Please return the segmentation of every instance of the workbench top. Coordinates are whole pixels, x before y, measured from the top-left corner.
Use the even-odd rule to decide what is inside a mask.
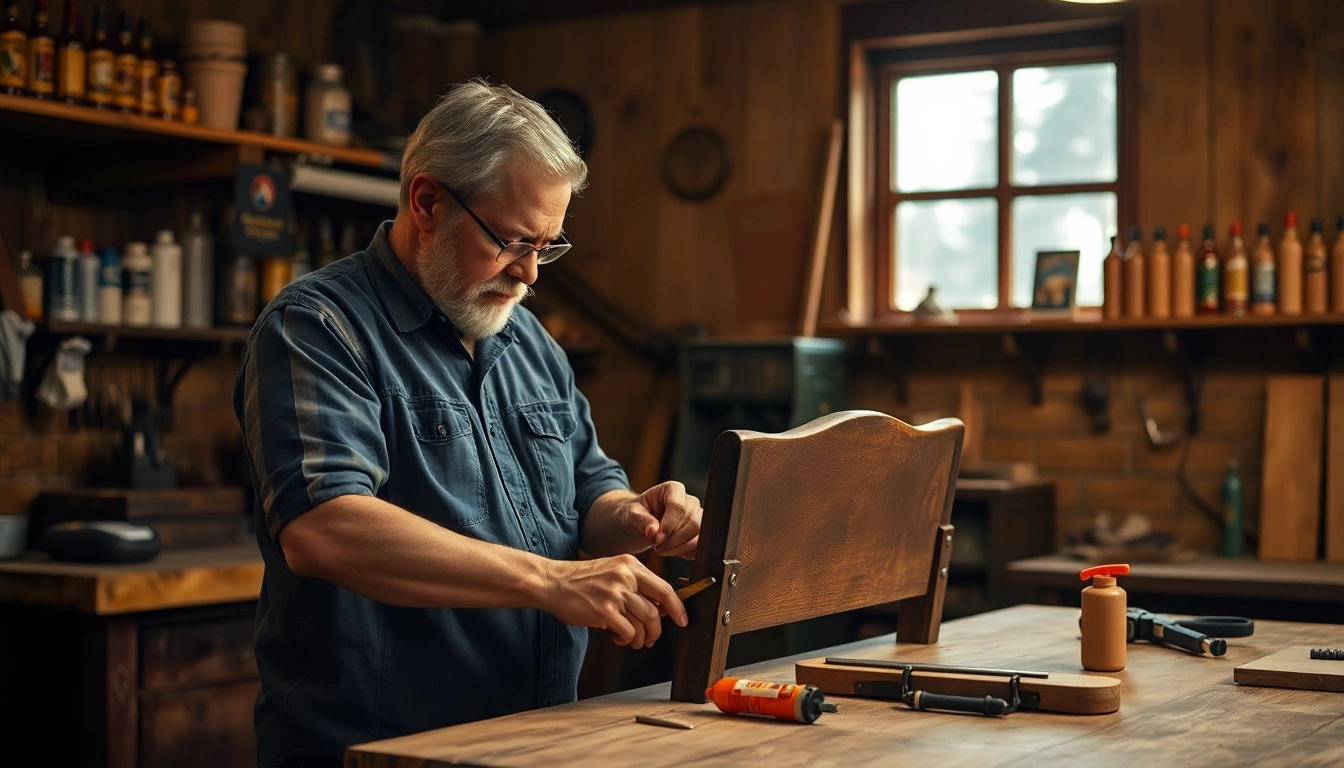
[[[32,553],[19,560],[0,562],[0,603],[6,603],[63,608],[96,615],[128,613],[253,600],[259,596],[264,566],[256,545],[230,547],[168,550],[150,562],[127,564],[84,564],[57,562]]]
[[[828,766],[833,765],[1043,766],[1242,765],[1339,765],[1344,763],[1344,694],[1238,686],[1232,682],[1233,667],[1294,645],[1344,645],[1344,626],[1262,621],[1252,637],[1231,641],[1225,658],[1196,657],[1177,650],[1145,644],[1130,645],[1127,669],[1109,676],[1121,679],[1121,711],[1106,715],[1076,716],[1022,711],[1000,718],[912,711],[899,702],[831,696],[841,709],[809,725],[719,714],[712,704],[671,703],[667,683],[570,704],[351,747],[345,757],[348,768],[411,768],[455,764],[483,766],[636,765],[643,767],[698,765]],[[1020,606],[945,623],[937,646],[895,645],[891,635],[733,670],[729,675],[784,682],[794,681],[794,661],[828,655],[1079,673],[1078,609],[1056,607]],[[671,718],[695,725],[694,730],[675,730],[634,723],[635,715]]]
[[[1193,561],[1170,563],[1132,563],[1130,573],[1120,579],[1120,585],[1130,592],[1344,603],[1344,563],[1263,561],[1250,558],[1224,558],[1202,552]],[[1066,589],[1076,592],[1081,589],[1078,573],[1089,564],[1064,555],[1054,554],[1013,561],[1006,565],[1008,582],[1015,584]]]

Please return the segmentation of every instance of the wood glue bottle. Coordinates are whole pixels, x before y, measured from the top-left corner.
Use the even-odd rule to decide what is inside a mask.
[[[1166,242],[1166,229],[1158,226],[1154,232],[1154,243],[1148,261],[1148,316],[1155,318],[1170,318],[1172,308],[1171,295],[1171,260]]]
[[[1172,308],[1174,317],[1186,318],[1194,316],[1195,298],[1195,268],[1194,257],[1190,243],[1190,226],[1183,223],[1178,228],[1178,241],[1172,260]]]
[[[1262,222],[1257,227],[1257,240],[1251,266],[1251,312],[1255,315],[1274,315],[1276,311],[1277,292],[1276,283],[1276,263],[1273,247],[1270,241],[1270,226]]]
[[[1332,310],[1336,313],[1344,313],[1344,216],[1340,216],[1338,220],[1339,233],[1333,246],[1329,271],[1332,289]]]
[[[1127,633],[1127,603],[1125,591],[1116,584],[1116,576],[1128,574],[1129,564],[1110,564],[1091,567],[1080,571],[1080,580],[1092,579],[1092,585],[1083,589],[1081,596],[1081,663],[1086,670],[1101,672],[1115,672],[1123,670],[1126,665]]]
[[[1311,236],[1305,250],[1303,265],[1303,278],[1304,310],[1306,314],[1324,314],[1329,311],[1327,266],[1328,250],[1323,237],[1323,225],[1321,219],[1316,218],[1311,221]]]
[[[1225,313],[1236,316],[1244,316],[1247,312],[1249,300],[1249,265],[1246,256],[1242,234],[1242,226],[1240,222],[1233,222],[1230,227],[1230,242],[1223,269],[1224,284],[1223,291],[1223,305]]]
[[[1119,247],[1118,237],[1112,236],[1111,241],[1111,251],[1103,260],[1103,317],[1107,320],[1121,319],[1122,313],[1122,300],[1123,260]]]
[[[1124,316],[1128,319],[1140,319],[1145,317],[1147,308],[1146,293],[1146,262],[1143,252],[1141,230],[1136,226],[1130,228],[1129,235],[1130,239],[1124,255]]]
[[[1302,311],[1302,247],[1296,228],[1296,215],[1290,211],[1285,218],[1285,230],[1279,247],[1277,272],[1278,280],[1278,303],[1279,315],[1300,315]]]

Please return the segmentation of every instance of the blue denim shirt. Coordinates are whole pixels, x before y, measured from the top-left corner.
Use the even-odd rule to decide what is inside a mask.
[[[368,249],[292,283],[262,312],[244,349],[234,400],[257,493],[257,536],[266,567],[257,617],[256,654],[262,685],[256,708],[258,763],[266,766],[299,754],[338,758],[352,744],[572,701],[588,634],[535,609],[420,609],[389,606],[319,579],[300,577],[288,568],[276,541],[283,526],[324,501],[350,494],[378,497],[463,535],[562,560],[578,557],[582,518],[601,493],[629,486],[624,472],[598,447],[586,398],[577,390],[565,356],[531,313],[519,306],[499,335],[477,341],[474,358],[466,352],[454,327],[406,272],[386,241],[390,222],[382,225]]]

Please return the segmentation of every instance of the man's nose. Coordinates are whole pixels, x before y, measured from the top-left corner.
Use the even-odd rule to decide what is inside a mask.
[[[521,282],[530,286],[536,281],[538,274],[538,254],[534,251],[527,256],[513,262],[506,267],[505,272]]]

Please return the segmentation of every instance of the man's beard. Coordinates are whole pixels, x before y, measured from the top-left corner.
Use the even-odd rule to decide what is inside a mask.
[[[464,337],[475,339],[482,339],[497,334],[510,319],[513,307],[534,294],[530,287],[502,272],[490,280],[473,285],[466,286],[451,237],[453,226],[447,222],[438,231],[430,248],[417,247],[416,261],[421,287]],[[514,296],[507,304],[500,304],[483,297],[489,293],[499,293]]]

